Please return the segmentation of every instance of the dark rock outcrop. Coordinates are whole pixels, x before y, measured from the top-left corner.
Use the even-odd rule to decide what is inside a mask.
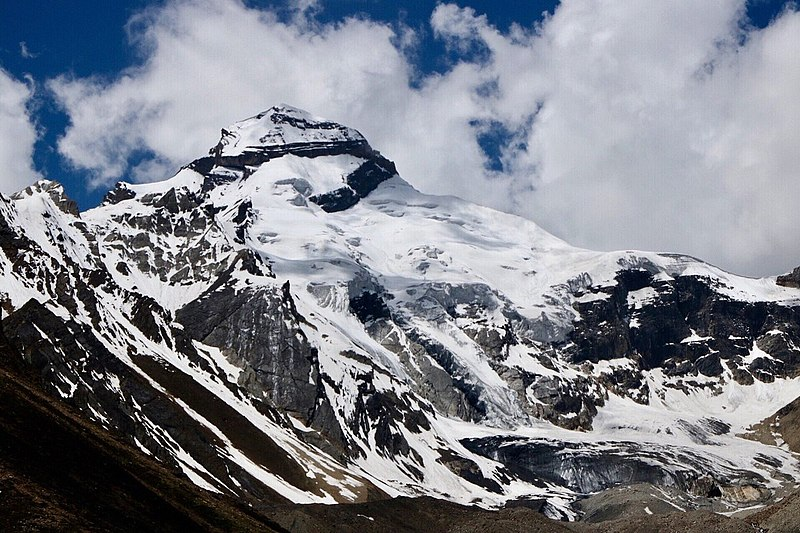
[[[228,359],[244,370],[238,382],[257,398],[265,394],[275,406],[297,415],[307,423],[313,418],[318,398],[319,373],[316,350],[308,342],[298,323],[302,318],[295,314],[290,294],[275,289],[243,290],[221,283],[178,311],[175,317],[190,337],[221,349]]]
[[[582,494],[594,493],[617,486],[646,483],[658,486],[676,487],[681,491],[703,497],[722,497],[724,492],[735,494],[735,487],[754,486],[764,482],[757,474],[733,470],[713,472],[715,477],[702,474],[711,470],[710,464],[702,455],[694,455],[688,450],[672,448],[669,454],[664,454],[652,446],[646,446],[633,442],[598,442],[585,445],[565,443],[540,439],[527,439],[511,437],[488,437],[462,440],[462,444],[469,450],[499,462],[515,477],[536,484],[549,482],[568,487]],[[770,496],[767,489],[754,489],[755,501],[760,501]]]
[[[103,204],[116,204],[123,201],[132,199],[137,195],[123,183],[120,182],[116,184],[115,188],[109,191],[105,196],[103,200]]]
[[[783,275],[777,277],[776,283],[779,285],[794,288],[800,288],[800,267],[797,267],[790,273]]]

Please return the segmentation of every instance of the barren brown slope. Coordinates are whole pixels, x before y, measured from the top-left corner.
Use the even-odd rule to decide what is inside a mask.
[[[522,507],[491,511],[472,506],[466,506],[429,497],[412,498],[400,497],[394,499],[356,504],[325,506],[327,505],[283,506],[277,509],[269,516],[289,531],[300,533],[310,531],[321,533],[373,533],[394,532],[398,533],[431,532],[469,533],[473,532],[500,533],[570,533],[565,523],[552,520],[534,510]]]
[[[203,491],[130,446],[116,439],[109,433],[82,418],[63,403],[48,396],[37,387],[35,376],[27,375],[21,359],[8,345],[0,329],[0,531],[270,531],[282,529],[263,517],[251,513],[243,504]]]
[[[751,433],[745,435],[749,438],[772,445],[776,445],[776,437],[782,439],[791,450],[796,453],[800,453],[800,397],[793,401],[777,411],[777,412],[751,428]]]
[[[765,529],[770,533],[800,533],[800,492],[795,492],[780,502],[769,507],[749,517],[748,520],[757,525]]]

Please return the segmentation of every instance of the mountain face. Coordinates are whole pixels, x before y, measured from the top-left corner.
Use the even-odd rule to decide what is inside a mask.
[[[630,251],[601,253],[571,247],[528,221],[449,197],[418,193],[357,131],[282,105],[223,130],[219,144],[166,181],[142,185],[119,183],[98,208],[80,213],[58,183],[42,181],[10,197],[0,196],[0,300],[3,341],[50,395],[204,489],[260,506],[282,502],[311,503],[362,502],[398,496],[430,496],[492,508],[519,501],[557,519],[578,517],[577,499],[618,485],[651,484],[682,506],[732,510],[763,504],[798,483],[800,465],[782,438],[764,439],[751,429],[800,396],[800,292],[797,272],[777,278],[752,279],[735,276],[688,256]]]

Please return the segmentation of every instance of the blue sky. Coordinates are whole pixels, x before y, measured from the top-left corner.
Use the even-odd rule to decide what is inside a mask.
[[[30,154],[32,174],[60,181],[83,209],[96,205],[115,180],[140,181],[162,179],[215,143],[218,129],[282,101],[360,128],[378,149],[397,160],[402,174],[417,187],[430,192],[455,194],[531,218],[570,242],[593,248],[645,248],[686,251],[744,273],[778,273],[800,262],[800,248],[781,237],[795,222],[792,205],[769,207],[795,190],[797,180],[782,128],[784,114],[793,121],[796,105],[773,92],[793,93],[795,7],[782,0],[728,0],[714,4],[622,2],[598,0],[544,1],[398,2],[372,0],[269,2],[145,1],[5,2],[0,13],[0,67],[24,104],[24,119],[35,128],[34,144],[15,153]],[[19,185],[21,178],[0,175],[0,192]],[[744,158],[745,147],[759,144],[759,154]]]

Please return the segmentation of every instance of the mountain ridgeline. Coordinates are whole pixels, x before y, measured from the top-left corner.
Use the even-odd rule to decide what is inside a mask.
[[[113,437],[119,445],[217,499],[204,524],[251,523],[231,501],[260,512],[295,503],[362,503],[368,507],[395,497],[429,497],[491,509],[523,506],[560,520],[587,517],[598,496],[626,487],[650,487],[661,496],[641,506],[726,511],[763,506],[793,490],[800,478],[794,437],[783,437],[779,411],[800,396],[800,274],[760,279],[735,276],[689,256],[634,251],[596,252],[572,247],[528,221],[454,198],[424,195],[402,179],[393,163],[370,146],[358,131],[281,105],[224,129],[217,145],[164,182],[116,185],[99,207],[80,213],[58,183],[43,180],[10,197],[0,196],[0,294],[3,364],[78,418]]]

